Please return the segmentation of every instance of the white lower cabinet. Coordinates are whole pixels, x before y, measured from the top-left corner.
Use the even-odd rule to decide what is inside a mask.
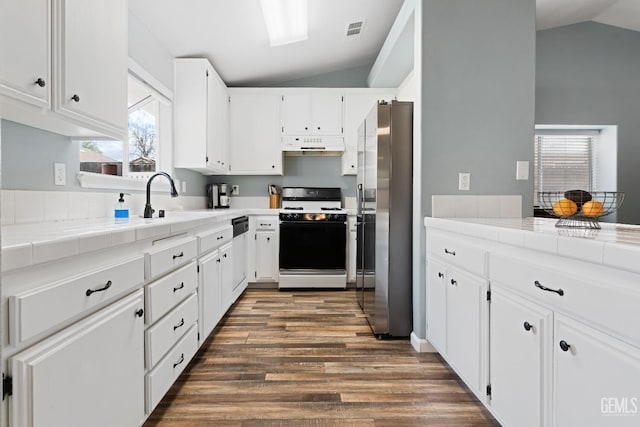
[[[9,362],[14,381],[11,414],[11,427],[93,427],[138,426],[144,418],[144,346],[143,291],[137,292],[119,301],[12,357]]]
[[[200,310],[201,334],[200,341],[203,342],[210,334],[221,319],[224,314],[222,304],[222,289],[221,284],[222,262],[219,250],[216,250],[211,253],[201,258],[199,262],[200,298],[201,305]]]
[[[638,426],[640,422],[640,350],[602,333],[582,323],[561,315],[555,316],[553,348],[554,360],[553,392],[555,404],[553,425],[558,427],[565,426]]]
[[[234,286],[233,281],[233,268],[232,251],[233,247],[232,242],[228,244],[224,245],[219,249],[221,264],[220,280],[221,288],[221,293],[222,313],[226,313],[233,303],[233,290]]]
[[[484,388],[482,384],[484,370],[483,366],[487,361],[486,344],[483,340],[487,323],[487,303],[486,299],[487,281],[455,270],[447,271],[446,280],[446,353],[449,361],[470,388],[478,394],[483,394]]]
[[[551,349],[553,329],[552,312],[526,299],[520,297],[497,284],[492,284],[491,306],[490,342],[491,407],[504,426],[550,426],[550,413],[545,396],[549,396],[551,389]]]
[[[426,289],[427,338],[432,345],[441,353],[446,352],[446,328],[447,324],[446,297],[446,269],[443,264],[428,258],[427,261],[427,281],[428,285]]]
[[[198,334],[197,325],[192,325],[191,327],[180,340],[150,372],[145,376],[146,390],[146,407],[147,413],[151,413],[196,353],[198,348]],[[124,426],[134,424],[111,424],[111,426],[120,425]]]
[[[256,280],[261,282],[268,281],[277,282],[278,272],[277,266],[278,262],[277,257],[278,253],[276,233],[275,231],[260,231],[256,233],[256,272],[255,276]]]

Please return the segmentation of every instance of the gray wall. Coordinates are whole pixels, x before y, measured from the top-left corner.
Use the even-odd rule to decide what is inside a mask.
[[[533,181],[515,181],[516,160],[533,160],[534,107],[535,85],[535,2],[528,0],[424,0],[422,14],[422,201],[422,216],[431,216],[431,194],[523,194],[523,215],[532,215]],[[424,274],[424,228],[421,226],[421,264],[414,267],[414,330],[418,336],[425,337]],[[471,190],[466,192],[457,191],[458,172],[471,172]]]
[[[561,124],[618,125],[618,190],[626,193],[625,200],[616,220],[623,223],[640,223],[640,170],[637,166],[640,150],[640,33],[594,22],[587,22],[538,32],[536,54],[536,103],[535,120],[537,124]]]
[[[355,176],[341,176],[341,158],[330,156],[285,156],[283,166],[285,176],[209,176],[208,183],[221,183],[236,184],[240,186],[240,196],[268,196],[267,188],[268,184],[274,184],[281,187],[285,186],[336,187],[342,188],[343,196],[355,197]]]

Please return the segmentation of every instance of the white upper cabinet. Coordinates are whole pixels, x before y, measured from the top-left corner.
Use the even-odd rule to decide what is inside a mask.
[[[289,91],[284,92],[281,98],[282,104],[282,122],[281,131],[283,135],[291,135],[295,136],[314,135],[322,136],[329,135],[343,135],[343,97],[342,92],[330,89],[317,90]]]
[[[0,113],[7,119],[66,135],[79,136],[105,136],[123,140],[127,134],[127,109],[128,9],[126,0],[8,0],[2,2],[0,14]]]
[[[56,0],[54,12],[55,23],[54,50],[54,66],[56,81],[54,103],[56,111],[72,119],[96,128],[101,128],[110,135],[121,138],[127,135],[127,109],[128,9],[126,0]]]
[[[51,32],[50,0],[3,0],[0,4],[0,94],[4,95],[42,107],[50,107],[51,81],[51,62],[50,58]],[[19,43],[15,38],[19,34]]]
[[[356,90],[346,91],[344,97],[344,121],[345,151],[342,157],[342,175],[357,175],[357,138],[358,128],[366,116],[379,100],[391,101],[395,95],[393,89],[382,90],[361,89],[363,90]]]
[[[174,88],[174,166],[178,168],[185,168],[195,170],[205,174],[223,174],[229,172],[228,149],[228,98],[227,89],[224,83],[207,60],[203,58],[175,59]]]
[[[280,94],[269,90],[251,89],[230,89],[230,174],[235,175],[282,175],[283,171],[279,124],[280,116]]]

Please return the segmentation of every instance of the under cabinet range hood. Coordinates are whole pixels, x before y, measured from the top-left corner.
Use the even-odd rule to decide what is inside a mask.
[[[345,152],[344,138],[340,136],[287,136],[282,138],[282,149],[285,155],[313,155],[340,156]]]

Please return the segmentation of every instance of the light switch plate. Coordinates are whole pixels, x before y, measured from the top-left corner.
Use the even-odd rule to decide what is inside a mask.
[[[458,186],[459,190],[465,191],[469,191],[470,189],[470,173],[459,173],[459,184]]]
[[[528,180],[529,178],[529,161],[517,161],[516,168],[516,180]]]
[[[234,196],[238,196],[239,194],[239,185],[232,185],[231,191],[231,195]]]
[[[54,184],[57,185],[62,186],[66,185],[66,167],[64,163],[54,163]]]

